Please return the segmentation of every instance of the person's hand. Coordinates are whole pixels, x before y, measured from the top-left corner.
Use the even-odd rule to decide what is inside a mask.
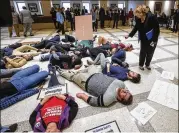
[[[59,95],[56,95],[56,97],[62,100],[65,100],[66,98],[67,97],[61,94],[57,94]]]
[[[128,68],[129,66],[129,64],[125,62],[122,62],[122,66],[125,68]]]
[[[45,96],[44,99],[39,103],[42,105],[43,105],[52,97],[54,96]]]
[[[125,39],[128,39],[130,37],[127,35],[126,34]]]
[[[151,42],[150,46],[154,47],[155,45],[156,47],[157,42]]]

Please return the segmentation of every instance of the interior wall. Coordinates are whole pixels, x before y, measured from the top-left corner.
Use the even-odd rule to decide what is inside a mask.
[[[173,0],[168,1],[170,0],[165,1],[161,1],[157,0],[159,1],[147,1],[146,4],[147,5],[149,6],[151,11],[154,13],[155,6],[155,2],[161,2],[162,4],[161,14],[163,11],[167,16],[171,14],[171,9],[175,8],[174,7],[175,1],[174,0],[172,1]]]
[[[17,5],[18,2],[24,2],[27,8],[28,9],[29,9],[28,6],[29,3],[36,3],[37,5],[38,12],[31,12],[32,16],[33,15],[36,13],[38,15],[42,15],[41,10],[40,12],[40,8],[39,1],[24,1],[26,0],[22,1],[20,1],[16,0],[18,1],[13,1],[9,2],[11,3],[11,6],[15,7],[16,12],[18,12],[19,13]]]
[[[127,8],[129,12],[131,7],[133,10],[134,12],[134,10],[138,5],[142,5],[146,3],[143,1],[136,1],[132,0],[134,1],[128,1],[128,8]]]

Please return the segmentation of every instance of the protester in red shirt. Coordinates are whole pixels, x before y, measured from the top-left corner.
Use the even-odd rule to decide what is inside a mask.
[[[59,94],[60,95],[54,96],[48,96],[44,98],[36,108],[32,114],[31,113],[30,119],[29,121],[34,132],[59,132],[63,130],[65,128],[69,126],[69,125],[76,116],[78,110],[78,106],[76,102],[71,97]]]

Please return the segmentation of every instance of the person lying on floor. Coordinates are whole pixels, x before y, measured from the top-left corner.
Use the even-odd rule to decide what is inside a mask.
[[[24,45],[16,49],[14,49],[12,55],[18,55],[16,56],[23,55],[27,55],[28,54],[29,55],[36,56],[40,54],[41,53],[47,52],[50,50],[40,49],[42,50],[38,49],[37,49],[28,45]]]
[[[119,42],[121,43],[113,43],[111,39],[107,39],[103,37],[99,36],[98,40],[98,44],[100,48],[107,50],[110,49],[111,50],[115,48],[118,49],[122,49],[126,51],[130,51],[134,50],[133,45],[131,44],[124,45],[126,44]]]
[[[29,55],[24,55],[20,56],[8,56],[10,57],[5,56],[1,62],[2,63],[1,66],[2,70],[3,68],[6,69],[19,68],[23,66],[29,61],[33,59],[33,56]]]
[[[74,49],[73,52],[75,54],[82,58],[85,57],[90,57],[94,60],[97,56],[99,53],[103,53],[105,56],[106,57],[110,56],[110,53],[108,51],[97,47],[93,48],[85,47],[86,48],[82,48]]]
[[[60,68],[56,70],[60,73],[60,75],[68,80],[73,82],[79,86],[82,89],[87,92],[93,96],[89,96],[83,93],[78,93],[76,96],[81,99],[88,103],[89,105],[94,106],[102,107],[103,106],[108,106],[115,102],[120,102],[125,105],[127,105],[131,104],[133,100],[133,96],[132,95],[127,89],[124,83],[124,82],[121,81],[103,74],[102,74],[96,66],[92,65],[87,68],[83,70],[77,71],[79,72],[74,72],[60,69]]]
[[[76,40],[76,41],[74,45],[78,48],[82,48],[86,47],[93,48],[94,42],[97,36],[95,35],[93,38],[93,40]]]
[[[34,132],[61,132],[63,129],[68,127],[72,122],[76,116],[78,111],[78,105],[71,96],[58,94],[60,95],[52,96],[46,96],[39,104],[30,116],[29,121],[30,124]],[[57,86],[55,85],[60,85],[55,72],[57,71],[52,68],[53,69],[49,72],[51,76],[48,87]]]
[[[48,72],[46,71],[41,71],[39,72],[40,69],[38,65],[34,65],[30,67],[28,67],[18,72],[11,77],[8,81],[1,84],[0,93],[0,99],[10,96],[11,96],[19,92],[29,89],[33,87],[44,80],[44,79],[48,77]]]
[[[110,63],[114,64],[115,63],[119,65],[125,67],[123,68],[128,68],[129,66],[129,64],[125,62],[126,58],[126,51],[122,49],[113,49],[112,52],[113,56],[112,54],[111,60],[112,62]]]
[[[118,65],[118,64],[113,63],[112,65],[109,60],[106,58],[105,57],[103,53],[100,53],[96,58],[94,61],[89,61],[89,60],[87,61],[88,65],[95,64],[93,65],[101,64],[102,72],[104,74],[110,77],[113,77],[118,79],[119,80],[126,81],[124,80],[129,80],[134,83],[139,83],[141,78],[141,75],[128,69]],[[120,64],[123,65],[123,64],[124,63]]]
[[[82,62],[81,58],[76,55],[73,54],[69,55],[62,54],[59,52],[52,51],[51,54],[43,56],[41,56],[40,61],[46,61],[50,60],[50,64],[52,64],[54,66],[58,66],[63,69],[78,69],[82,66]]]

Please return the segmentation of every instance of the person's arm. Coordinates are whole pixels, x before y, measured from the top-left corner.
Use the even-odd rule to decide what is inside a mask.
[[[158,37],[160,33],[159,23],[156,17],[154,16],[152,16],[153,30],[153,34],[152,41],[156,43],[157,43],[158,39]]]
[[[70,106],[69,116],[68,119],[70,125],[71,123],[76,116],[78,111],[78,105],[75,101],[68,97],[68,99],[67,97],[65,101],[68,103],[69,107]]]
[[[13,59],[7,58],[6,57],[7,62],[13,66],[15,68],[19,68],[26,64],[27,63],[26,59],[22,58],[21,59],[19,62],[14,62]]]
[[[34,128],[34,125],[36,121],[36,118],[37,114],[42,107],[43,106],[39,103],[35,110],[34,110],[30,116],[29,121],[30,124],[32,129]]]
[[[129,37],[133,37],[136,33],[138,30],[137,25],[136,23],[133,29],[129,34]]]

